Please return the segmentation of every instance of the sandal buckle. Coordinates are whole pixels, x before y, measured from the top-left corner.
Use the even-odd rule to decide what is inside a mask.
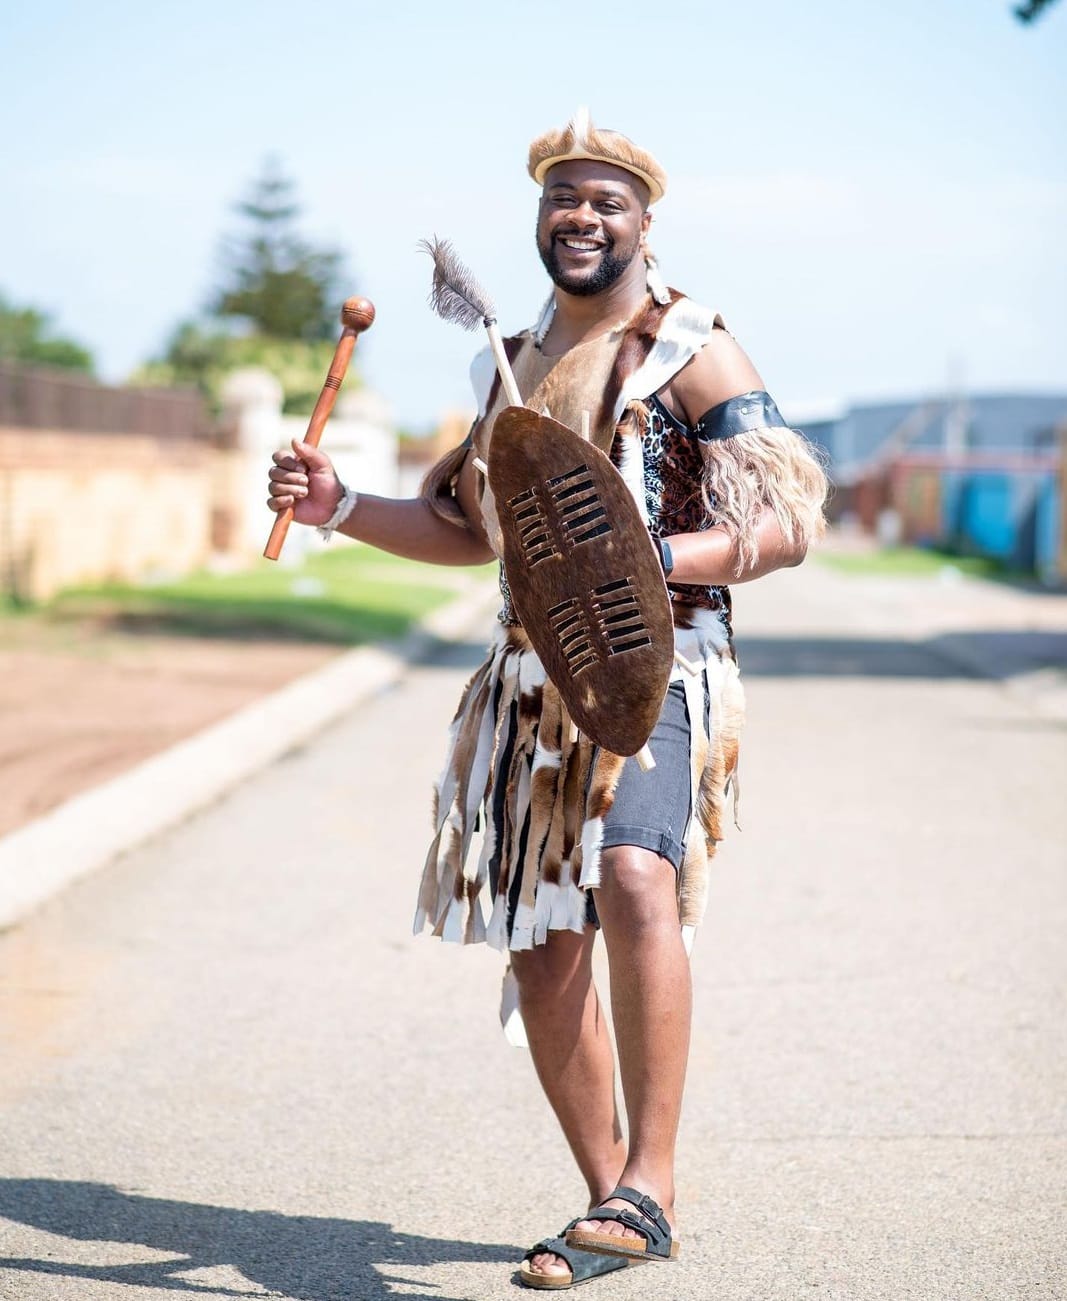
[[[636,1205],[636,1209],[650,1220],[655,1221],[662,1217],[662,1209],[649,1195],[642,1195],[641,1199]]]

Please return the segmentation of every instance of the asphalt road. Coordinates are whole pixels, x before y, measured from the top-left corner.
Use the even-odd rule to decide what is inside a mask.
[[[409,936],[416,884],[427,839],[429,787],[454,699],[480,648],[461,645],[416,668],[405,682],[176,831],[72,888],[0,941],[0,1297],[34,1301],[130,1301],[271,1295],[308,1301],[405,1297],[451,1301],[519,1297],[512,1270],[524,1247],[578,1213],[582,1189],[535,1084],[528,1055],[506,1046],[496,1020],[500,956]],[[809,565],[736,592],[750,719],[745,741],[743,826],[719,856],[711,905],[695,950],[696,1024],[678,1167],[682,1260],[597,1280],[584,1295],[612,1298],[1007,1300],[1067,1296],[1065,1216],[1067,731],[1025,697],[979,677],[886,608],[876,619],[864,590]]]

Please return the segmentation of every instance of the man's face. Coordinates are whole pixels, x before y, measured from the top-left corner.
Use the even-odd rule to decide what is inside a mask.
[[[557,164],[548,171],[538,211],[537,246],[543,263],[554,283],[566,292],[578,296],[596,295],[616,283],[626,272],[640,252],[651,218],[647,211],[648,191],[640,179],[623,169],[591,160],[573,160]]]

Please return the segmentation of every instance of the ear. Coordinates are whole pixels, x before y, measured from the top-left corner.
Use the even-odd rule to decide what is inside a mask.
[[[641,230],[641,238],[642,246],[644,246],[652,221],[652,212],[647,208],[642,215],[640,228]]]

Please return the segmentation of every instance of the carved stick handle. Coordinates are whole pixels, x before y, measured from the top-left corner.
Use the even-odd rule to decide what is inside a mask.
[[[304,441],[318,447],[325,426],[334,406],[339,389],[344,379],[357,336],[372,325],[376,309],[368,299],[353,296],[344,303],[341,314],[342,331],[324,384],[310,419]],[[286,535],[293,518],[293,508],[286,508],[277,515],[263,554],[266,559],[275,560],[279,558]]]

